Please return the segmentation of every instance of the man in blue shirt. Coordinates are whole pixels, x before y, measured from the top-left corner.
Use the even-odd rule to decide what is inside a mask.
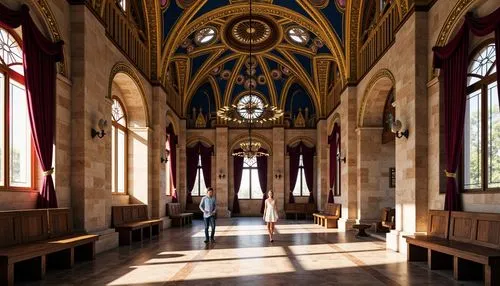
[[[205,226],[205,236],[206,238],[204,242],[207,243],[209,242],[209,232],[208,234],[209,224],[211,227],[211,242],[215,242],[214,238],[215,230],[215,224],[216,202],[213,196],[213,188],[208,186],[207,191],[207,195],[203,197],[200,203],[199,207],[203,214]]]

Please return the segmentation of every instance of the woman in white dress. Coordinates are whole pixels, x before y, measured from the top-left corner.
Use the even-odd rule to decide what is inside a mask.
[[[276,223],[278,219],[278,215],[272,190],[268,190],[268,197],[265,202],[265,205],[263,218],[264,220],[267,224],[267,228],[269,233],[269,238],[270,242],[274,242],[273,238],[275,223]]]

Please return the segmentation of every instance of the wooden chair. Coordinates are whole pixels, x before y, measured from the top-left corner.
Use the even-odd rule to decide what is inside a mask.
[[[382,212],[381,221],[376,223],[376,232],[381,233],[386,233],[390,231],[391,229],[395,229],[395,210],[396,209],[387,207],[388,208],[383,208]]]
[[[182,213],[181,211],[181,207],[179,203],[168,203],[167,205],[168,215],[172,220],[172,225],[179,226],[188,225],[186,224],[191,224],[192,222],[193,213]]]
[[[66,208],[58,209],[44,209],[9,211],[0,211],[0,253],[0,285],[14,285],[15,272],[22,273],[22,278],[31,278],[42,279],[45,275],[47,267],[69,268],[73,266],[75,261],[95,259],[95,243],[98,239],[98,235],[81,234],[73,233],[71,210]]]
[[[337,228],[338,226],[338,219],[340,218],[341,214],[341,206],[340,204],[330,203],[326,203],[325,207],[323,212],[313,214],[314,223],[322,226],[326,228]]]
[[[119,245],[130,245],[132,241],[141,241],[145,238],[151,238],[160,235],[161,231],[162,219],[149,219],[147,205],[139,204],[131,204],[133,205],[116,206],[112,206],[112,222],[116,232],[119,232]]]
[[[408,245],[408,261],[427,261],[429,269],[452,269],[455,280],[484,279],[485,285],[500,285],[500,214],[496,214],[465,212],[454,212],[430,210],[428,216],[428,235],[404,236]]]

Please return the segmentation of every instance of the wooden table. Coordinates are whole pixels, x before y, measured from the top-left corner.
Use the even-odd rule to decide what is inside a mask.
[[[355,229],[358,229],[358,234],[357,232],[356,236],[362,237],[366,237],[369,235],[364,231],[367,229],[371,227],[371,225],[365,224],[357,224],[353,225],[354,230]]]

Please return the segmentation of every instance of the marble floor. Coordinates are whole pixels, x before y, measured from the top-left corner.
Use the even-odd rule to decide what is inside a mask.
[[[277,226],[277,233],[274,243],[269,243],[266,230],[260,218],[217,219],[216,243],[205,245],[202,220],[195,220],[193,226],[181,228],[171,228],[164,231],[159,239],[135,244],[129,247],[121,247],[98,255],[95,261],[77,264],[73,269],[48,271],[45,280],[20,284],[25,285],[199,285],[449,285],[481,285],[481,283],[461,283],[454,281],[450,271],[428,271],[425,264],[415,263],[407,263],[405,256],[385,249],[385,242],[372,238],[357,239],[352,232],[343,233],[333,229],[326,230],[307,221],[281,220]]]

